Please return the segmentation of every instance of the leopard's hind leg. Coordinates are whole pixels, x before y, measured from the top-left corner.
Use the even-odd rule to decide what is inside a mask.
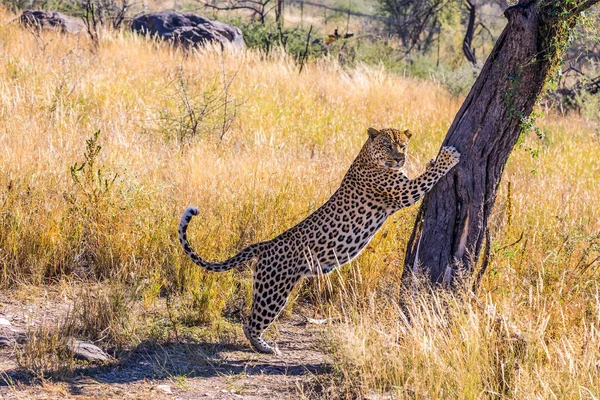
[[[301,275],[298,271],[289,268],[285,263],[273,262],[268,264],[262,260],[256,263],[253,280],[253,298],[250,316],[244,326],[244,333],[254,348],[259,352],[280,355],[276,342],[266,341],[262,336],[265,331],[279,314],[285,305],[293,288],[300,279]]]

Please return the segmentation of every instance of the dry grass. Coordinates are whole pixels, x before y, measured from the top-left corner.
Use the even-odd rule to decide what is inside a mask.
[[[126,33],[104,33],[97,54],[85,38],[46,33],[38,36],[7,23],[15,16],[0,11],[0,283],[3,287],[101,279],[135,289],[135,307],[151,311],[165,294],[176,294],[176,312],[162,317],[171,336],[178,323],[222,324],[222,314],[249,306],[249,272],[210,274],[195,268],[180,251],[175,232],[180,213],[191,203],[203,211],[190,228],[191,242],[209,259],[224,259],[251,242],[268,239],[296,223],[327,199],[364,141],[367,126],[409,128],[415,133],[411,145],[412,174],[433,157],[460,103],[434,83],[397,77],[375,68],[342,69],[328,59],[307,65],[300,76],[297,65],[283,54],[266,57],[258,53],[203,50],[188,55]],[[410,302],[411,324],[403,322],[397,300],[403,253],[417,207],[402,211],[391,219],[358,261],[326,280],[309,282],[299,291],[304,298],[333,305],[324,311],[341,313],[344,322],[332,331],[336,364],[347,395],[395,391],[399,397],[599,397],[600,377],[599,305],[597,291],[600,219],[597,203],[600,190],[600,140],[597,122],[577,116],[560,117],[549,114],[538,122],[546,137],[542,142],[528,134],[521,149],[514,151],[506,170],[492,221],[492,260],[481,291],[483,308],[470,300],[425,295]],[[124,317],[134,306],[120,303],[110,320],[102,320],[93,300],[80,327],[90,336],[110,331],[114,342],[136,341],[141,334]],[[502,324],[520,329],[527,346],[515,346],[511,332],[503,334]],[[115,298],[95,288],[95,298],[114,304]],[[509,323],[490,318],[489,307],[496,309]],[[98,140],[85,146],[98,130]]]
[[[213,281],[215,294],[232,284],[228,277],[203,274],[192,268],[179,250],[174,233],[180,212],[189,204],[199,204],[204,214],[194,225],[194,242],[208,258],[222,258],[254,241],[266,239],[297,222],[329,197],[366,136],[365,126],[409,126],[416,132],[414,160],[433,156],[440,138],[458,103],[432,84],[389,77],[384,71],[369,69],[344,71],[323,61],[298,75],[297,66],[283,55],[267,59],[253,52],[223,54],[209,50],[187,55],[127,34],[105,34],[99,55],[93,55],[85,38],[45,34],[40,39],[14,26],[2,25],[2,43],[2,144],[2,283],[9,284],[22,281],[37,283],[52,281],[73,272],[80,276],[150,277],[157,283],[163,277],[181,287],[207,287]],[[237,101],[236,119],[221,141],[222,107],[200,122],[196,135],[178,133],[189,125],[180,89],[181,81],[194,96],[222,89],[222,80],[233,79],[227,95]],[[101,149],[93,166],[88,161],[75,183],[69,167],[86,161],[86,142],[98,130]],[[97,178],[98,172],[111,184],[107,189]]]
[[[17,350],[17,361],[20,368],[32,375],[36,379],[43,381],[49,378],[58,378],[66,376],[72,372],[76,365],[73,357],[73,353],[69,346],[69,336],[64,326],[59,324],[44,323],[36,327],[33,327],[28,333],[28,339],[23,347]]]

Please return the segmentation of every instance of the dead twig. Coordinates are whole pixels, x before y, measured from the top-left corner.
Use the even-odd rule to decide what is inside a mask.
[[[307,35],[305,50],[302,56],[300,64],[299,73],[299,74],[302,73],[302,72],[306,58],[307,58],[309,48],[311,33],[312,33],[313,25],[311,25]]]

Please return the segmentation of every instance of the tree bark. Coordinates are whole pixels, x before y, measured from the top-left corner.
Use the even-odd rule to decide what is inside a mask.
[[[507,160],[521,133],[521,122],[529,116],[547,78],[558,63],[569,33],[574,26],[583,5],[589,7],[599,0],[580,1],[579,6],[567,1],[521,1],[516,5],[505,10],[508,23],[487,60],[479,76],[455,118],[442,145],[455,147],[461,154],[461,160],[457,167],[441,180],[423,200],[407,249],[403,274],[404,282],[408,284],[414,276],[423,275],[432,283],[454,284],[457,276],[472,276],[486,237],[488,220],[496,198],[497,189]]]

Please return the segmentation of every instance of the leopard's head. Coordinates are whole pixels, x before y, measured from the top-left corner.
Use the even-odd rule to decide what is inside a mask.
[[[378,166],[395,170],[399,170],[404,166],[406,159],[408,141],[412,135],[409,130],[400,130],[392,128],[387,128],[378,130],[373,128],[368,129],[369,138],[365,146],[367,150],[369,161]]]

